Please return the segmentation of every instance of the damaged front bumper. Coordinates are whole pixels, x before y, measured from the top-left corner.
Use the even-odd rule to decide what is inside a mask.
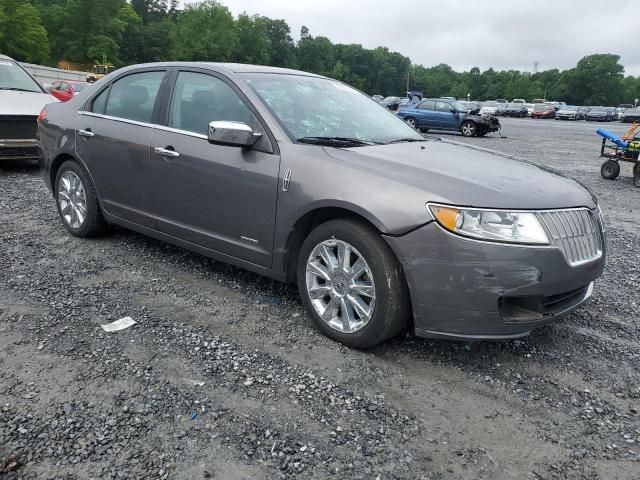
[[[447,233],[434,222],[403,236],[385,238],[401,262],[409,285],[414,316],[415,333],[419,336],[458,339],[508,339],[527,335],[532,329],[561,318],[582,305],[590,297],[594,282],[602,273],[605,260],[605,252],[598,258],[588,263],[573,267],[568,264],[560,250],[554,247],[514,246],[471,240]]]

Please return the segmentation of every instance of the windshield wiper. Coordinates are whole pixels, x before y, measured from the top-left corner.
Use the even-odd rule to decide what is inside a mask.
[[[0,91],[1,90],[20,91],[36,93],[38,93],[40,92],[32,90],[16,87],[0,87]]]
[[[401,138],[397,139],[386,142],[386,144],[390,144],[408,142],[422,142],[427,141],[427,139],[407,138]]]
[[[334,136],[310,136],[297,139],[298,142],[312,144],[336,146],[345,146],[349,145],[354,146],[381,145],[384,143],[374,141],[355,138]]]

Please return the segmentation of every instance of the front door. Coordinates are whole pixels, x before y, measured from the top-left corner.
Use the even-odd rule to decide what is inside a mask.
[[[97,96],[86,111],[79,112],[76,134],[76,146],[79,157],[84,161],[92,175],[103,206],[106,212],[132,222],[155,229],[149,165],[150,158],[149,147],[153,131],[152,121],[156,99],[165,71],[151,71],[130,74],[117,80]]]
[[[166,119],[166,127],[157,127],[152,138],[151,159],[157,209],[157,227],[159,231],[243,260],[262,266],[271,266],[280,158],[274,153],[270,142],[266,135],[251,149],[210,144],[207,139],[208,126],[211,121],[229,120],[247,123],[256,131],[265,131],[240,95],[223,79],[211,74],[192,71],[182,71],[177,74]]]

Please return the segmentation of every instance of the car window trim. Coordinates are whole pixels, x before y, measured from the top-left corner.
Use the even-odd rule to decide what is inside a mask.
[[[78,111],[78,115],[82,112],[95,114],[110,119],[117,119],[126,120],[130,122],[136,122],[142,124],[146,124],[146,122],[141,122],[108,115],[91,111],[96,100],[101,94],[108,90],[104,111],[106,112],[106,109],[111,91],[112,85],[118,81],[126,77],[131,75],[143,73],[164,72],[164,74],[157,94],[152,112],[152,119],[157,121],[160,110],[160,106],[164,100],[164,92],[163,87],[165,87],[170,68],[164,67],[151,67],[147,68],[124,72],[113,79],[103,88],[102,88],[82,105],[82,109]]]
[[[163,106],[160,110],[161,114],[159,120],[159,124],[156,128],[167,131],[192,136],[198,138],[204,138],[208,140],[208,136],[185,130],[174,128],[168,126],[169,116],[171,106],[175,92],[175,87],[179,73],[184,72],[198,73],[208,75],[221,80],[231,88],[245,104],[250,111],[254,116],[265,133],[268,140],[270,149],[260,149],[261,152],[270,154],[279,155],[279,148],[274,136],[255,106],[234,81],[222,73],[214,70],[203,68],[184,66],[170,68],[168,72],[167,94],[163,97]]]

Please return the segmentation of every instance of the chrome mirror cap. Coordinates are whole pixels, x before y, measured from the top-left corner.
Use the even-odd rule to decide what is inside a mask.
[[[245,147],[251,147],[261,138],[262,134],[253,131],[251,127],[245,123],[232,121],[214,121],[209,123],[208,134],[208,141],[213,144],[230,146]]]

